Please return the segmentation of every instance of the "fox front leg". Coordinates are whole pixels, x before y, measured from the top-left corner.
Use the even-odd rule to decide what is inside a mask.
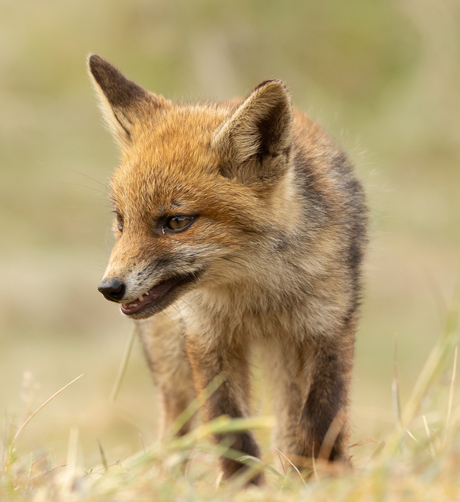
[[[348,407],[354,343],[354,327],[349,322],[340,333],[333,337],[320,339],[309,344],[308,370],[310,384],[299,422],[299,437],[303,456],[309,459],[313,457],[322,459],[326,461],[338,461],[350,465],[350,460],[348,451],[349,431]]]
[[[149,366],[160,391],[162,414],[160,425],[160,438],[165,437],[177,423],[178,419],[196,397],[194,388],[192,384],[192,377],[191,370],[185,350],[183,338],[183,327],[179,319],[174,320],[175,310],[166,314],[160,314],[149,319],[137,322],[136,327]],[[190,417],[186,422],[181,424],[179,429],[175,430],[176,436],[181,436],[191,431],[193,417]]]
[[[219,342],[211,346],[197,336],[186,336],[186,348],[192,370],[194,383],[197,394],[205,390],[219,375],[224,379],[217,389],[207,398],[203,407],[205,420],[210,421],[224,415],[234,418],[247,417],[249,413],[249,369],[245,347],[234,344],[230,345]],[[250,431],[241,433],[220,435],[215,436],[215,442],[224,444],[230,448],[244,455],[260,458],[260,451],[253,435]],[[225,481],[245,471],[246,467],[242,462],[222,456],[220,462],[224,481]],[[263,476],[260,472],[251,479],[249,483],[258,485],[263,482]]]

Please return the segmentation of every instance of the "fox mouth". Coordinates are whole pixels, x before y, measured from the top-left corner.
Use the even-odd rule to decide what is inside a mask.
[[[147,293],[143,294],[140,298],[128,303],[121,303],[121,309],[122,313],[128,316],[140,319],[149,317],[157,313],[165,308],[176,299],[180,290],[188,284],[195,281],[197,277],[197,273],[192,273],[184,275],[177,276],[163,281],[150,289]]]

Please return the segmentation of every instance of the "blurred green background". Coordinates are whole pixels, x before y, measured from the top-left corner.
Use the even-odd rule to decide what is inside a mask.
[[[105,185],[117,163],[117,151],[99,115],[94,94],[86,74],[85,59],[89,51],[102,55],[143,86],[174,99],[221,98],[241,97],[264,78],[277,77],[287,81],[296,106],[320,122],[348,151],[365,186],[371,210],[371,242],[366,265],[366,290],[357,342],[353,398],[353,440],[381,439],[392,424],[391,389],[396,339],[401,398],[404,403],[430,349],[441,331],[457,273],[460,244],[460,5],[457,0],[348,0],[221,1],[201,0],[81,0],[77,2],[0,0],[0,280],[0,429],[11,428],[58,389],[83,372],[85,376],[50,403],[26,428],[17,445],[19,454],[54,448],[57,457],[65,455],[70,429],[78,428],[82,459],[90,465],[99,459],[97,440],[101,441],[110,464],[141,448],[140,432],[145,445],[156,440],[158,413],[154,387],[140,349],[136,344],[118,400],[111,404],[108,399],[132,324],[96,291],[112,244],[109,228],[111,216]],[[260,401],[255,407],[259,413],[270,413],[269,402]],[[355,457],[366,459],[362,449]]]

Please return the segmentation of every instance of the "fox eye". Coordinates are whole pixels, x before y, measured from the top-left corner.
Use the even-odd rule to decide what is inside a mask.
[[[165,224],[164,229],[171,232],[179,232],[187,229],[193,222],[196,218],[196,216],[189,216],[183,215],[185,216],[173,216],[167,219]]]
[[[114,212],[116,213],[117,227],[118,231],[122,233],[123,231],[123,218],[118,212]]]

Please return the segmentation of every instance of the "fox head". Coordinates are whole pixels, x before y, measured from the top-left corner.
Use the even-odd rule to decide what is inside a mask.
[[[179,105],[144,89],[129,79],[101,57],[93,55],[88,58],[89,72],[99,97],[103,115],[121,150],[121,163],[111,179],[110,192],[115,214],[114,231],[117,239],[99,290],[109,300],[121,303],[121,312],[135,319],[147,318],[164,309],[190,289],[219,287],[257,277],[262,271],[256,259],[248,262],[247,257],[273,248],[277,232],[293,224],[284,204],[291,186],[289,179],[292,174],[292,135],[293,111],[289,94],[284,84],[277,80],[267,80],[258,85],[244,100],[221,103]]]

